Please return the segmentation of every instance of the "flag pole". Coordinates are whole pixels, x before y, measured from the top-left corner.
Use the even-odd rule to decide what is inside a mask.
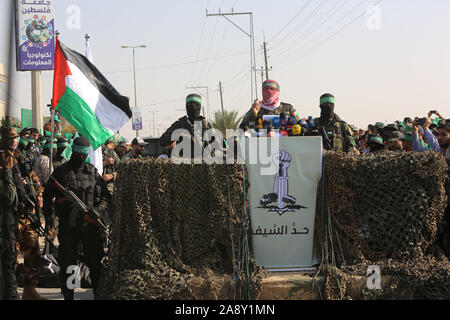
[[[51,171],[53,167],[53,149],[54,131],[54,116],[55,112],[53,108],[53,100],[52,103],[49,105],[48,106],[50,107],[51,121],[51,132],[50,151],[50,165],[49,170],[50,170],[49,174],[50,176],[52,172]]]

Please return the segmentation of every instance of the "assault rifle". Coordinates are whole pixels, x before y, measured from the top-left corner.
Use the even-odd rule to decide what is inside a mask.
[[[325,129],[325,127],[321,126],[319,130],[319,132],[323,139],[323,145],[325,150],[332,150],[332,142],[328,135],[328,134]]]
[[[31,226],[33,230],[34,230],[38,233],[39,237],[44,237],[47,242],[54,247],[53,243],[52,243],[51,239],[49,239],[47,234],[41,224],[39,214],[35,204],[28,196],[25,196],[25,199],[24,212],[23,212],[26,219],[29,220]],[[33,213],[33,209],[35,209],[35,213]]]
[[[76,194],[72,191],[65,187],[60,184],[54,177],[50,176],[50,179],[52,179],[56,186],[60,191],[64,193],[65,197],[71,202],[72,202],[75,207],[79,209],[83,217],[86,215],[93,220],[96,221],[96,224],[105,235],[109,239],[109,235],[107,229],[107,228],[103,222],[101,217],[98,212],[94,209],[88,208],[82,200],[78,198]]]

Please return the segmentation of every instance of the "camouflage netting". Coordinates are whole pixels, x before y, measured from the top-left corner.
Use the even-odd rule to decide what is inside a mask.
[[[114,210],[111,234],[112,240],[100,285],[99,292],[100,299],[254,299],[258,293],[260,282],[268,274],[256,264],[249,254],[248,241],[242,241],[244,232],[244,217],[243,170],[241,165],[175,165],[170,161],[150,159],[125,161],[119,164],[114,195]]]
[[[437,244],[439,235],[442,231],[444,210],[447,204],[447,199],[444,188],[448,174],[448,168],[443,156],[435,152],[417,153],[387,153],[374,156],[358,156],[339,153],[326,153],[324,165],[326,188],[319,187],[316,220],[316,246],[321,263],[319,273],[326,278],[321,294],[324,299],[450,299],[450,262]],[[365,276],[369,265],[378,265],[381,270],[381,290],[367,290],[366,277],[355,292],[356,279]],[[322,205],[322,198],[327,205]]]

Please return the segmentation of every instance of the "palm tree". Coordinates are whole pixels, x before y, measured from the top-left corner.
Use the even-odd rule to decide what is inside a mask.
[[[211,125],[222,133],[223,137],[226,138],[226,129],[232,129],[234,130],[238,128],[242,120],[242,116],[238,118],[238,112],[239,111],[236,110],[232,111],[224,111],[222,116],[222,111],[218,111],[214,112],[214,121],[211,121]]]

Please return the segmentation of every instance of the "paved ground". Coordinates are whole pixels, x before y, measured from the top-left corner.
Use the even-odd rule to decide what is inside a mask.
[[[53,288],[49,289],[45,288],[37,288],[37,290],[41,295],[50,300],[63,300],[63,296],[61,293],[59,288]],[[94,300],[94,297],[92,289],[79,289],[75,290],[75,300]],[[18,288],[18,292],[21,297],[23,290],[23,288]]]
[[[61,292],[60,288],[37,288],[37,291],[43,296],[50,300],[63,300],[63,296]],[[94,300],[93,289],[75,289],[75,300]],[[41,253],[44,247],[44,238],[39,238]],[[23,263],[23,257],[19,249],[18,260],[19,263]],[[18,287],[18,292],[21,297],[24,289],[23,288]],[[59,245],[57,239],[55,239],[55,245]],[[42,220],[41,222],[42,226],[44,223]]]

